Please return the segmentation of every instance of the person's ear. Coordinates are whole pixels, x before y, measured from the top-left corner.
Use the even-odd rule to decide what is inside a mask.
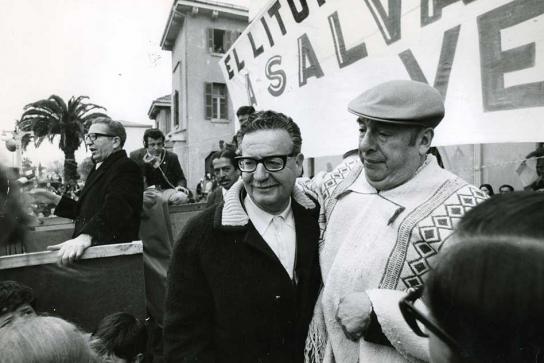
[[[134,363],[138,363],[143,362],[144,358],[144,354],[143,353],[139,353],[134,359],[133,361]]]
[[[296,156],[296,160],[295,160],[297,168],[297,175],[299,175],[302,173],[303,167],[304,155],[301,153],[300,153]]]
[[[419,133],[417,140],[417,145],[419,150],[419,154],[422,155],[428,154],[427,153],[431,146],[432,140],[434,136],[434,129],[432,128],[426,128],[422,130]]]

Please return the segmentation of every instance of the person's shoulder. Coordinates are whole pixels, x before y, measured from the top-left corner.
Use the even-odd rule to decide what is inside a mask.
[[[113,171],[116,172],[116,171],[120,173],[129,172],[136,172],[140,173],[141,172],[140,167],[136,161],[131,158],[125,156],[119,158],[114,165]]]
[[[147,149],[145,148],[140,148],[138,149],[133,151],[129,153],[129,157],[132,159],[137,159],[143,157],[143,156],[147,151]]]
[[[217,205],[214,205],[199,212],[195,215],[189,218],[182,231],[176,238],[176,246],[184,245],[188,248],[194,248],[197,244],[200,245],[205,244],[208,239],[207,237],[213,231],[214,225],[214,218],[216,211]]]

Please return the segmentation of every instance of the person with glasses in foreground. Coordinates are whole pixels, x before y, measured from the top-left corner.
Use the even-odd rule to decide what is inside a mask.
[[[167,362],[304,362],[304,343],[321,282],[318,260],[319,227],[317,222],[319,206],[294,183],[302,168],[301,137],[299,128],[291,118],[273,111],[257,112],[242,131],[241,156],[236,159],[243,178],[231,186],[222,202],[205,210],[188,222],[175,245],[167,278],[166,312],[164,322],[164,349]]]
[[[316,177],[302,185],[315,192],[321,206],[322,236],[320,258],[324,286],[315,312],[307,342],[307,350],[310,361],[351,363],[362,362],[399,362],[423,360],[427,358],[426,341],[414,335],[404,322],[397,305],[405,289],[422,284],[460,218],[470,208],[486,198],[483,192],[438,165],[435,156],[428,154],[434,135],[434,130],[444,117],[444,104],[439,92],[425,83],[405,80],[396,80],[380,84],[364,92],[349,103],[347,110],[355,115],[354,124],[358,126],[359,138],[359,158],[346,160],[336,170]]]
[[[454,237],[458,243],[443,252],[434,270],[430,272],[424,288],[410,289],[399,305],[405,320],[418,336],[429,336],[430,361],[434,363],[451,362],[505,363],[510,362],[544,362],[544,272],[544,229],[541,224],[544,219],[544,194],[532,192],[497,195],[469,211],[463,218]],[[416,301],[421,297],[428,309]]]
[[[138,235],[142,206],[143,180],[140,169],[136,163],[128,158],[123,146],[126,139],[126,133],[124,127],[120,122],[105,118],[99,118],[94,120],[84,138],[85,143],[95,165],[88,177],[77,201],[42,189],[35,190],[31,193],[36,199],[46,201],[56,205],[55,212],[57,216],[74,219],[75,225],[72,239],[56,245],[48,246],[48,250],[58,250],[59,264],[69,264],[80,258],[88,247],[95,245],[127,242],[138,240]]]

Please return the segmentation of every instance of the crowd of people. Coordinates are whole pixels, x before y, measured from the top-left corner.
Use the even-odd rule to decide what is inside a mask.
[[[544,362],[544,337],[542,308],[544,296],[544,231],[542,227],[544,194],[532,191],[516,192],[504,184],[496,196],[489,184],[476,187],[443,168],[432,149],[434,131],[446,113],[440,92],[424,83],[412,81],[388,81],[367,90],[346,103],[359,137],[357,152],[351,152],[334,170],[301,179],[304,157],[301,152],[303,137],[297,123],[287,115],[272,110],[251,112],[230,144],[211,158],[217,189],[206,191],[207,208],[188,221],[173,245],[166,282],[162,348],[165,362],[526,362]],[[117,122],[106,119],[94,122],[85,138],[95,163],[77,201],[41,190],[32,195],[55,203],[55,213],[75,219],[75,231],[71,240],[53,246],[61,264],[74,264],[91,245],[137,240],[144,187],[170,188],[172,201],[188,196],[185,178],[163,147],[164,135],[149,132],[144,138],[144,149],[127,156],[122,149],[126,135]],[[60,318],[35,314],[31,290],[6,281],[0,291],[0,350],[8,362],[54,362],[137,361],[146,357],[146,326],[128,313],[105,316],[91,335]],[[20,240],[19,221],[3,208],[0,220],[13,240]],[[0,206],[8,204],[16,192],[8,182],[0,184]]]

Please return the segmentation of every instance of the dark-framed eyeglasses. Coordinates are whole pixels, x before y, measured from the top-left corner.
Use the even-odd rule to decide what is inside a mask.
[[[428,334],[422,331],[419,323],[423,324],[426,329],[431,332],[448,345],[451,349],[459,354],[462,354],[460,347],[454,338],[452,337],[421,311],[415,307],[414,302],[423,295],[423,286],[419,286],[417,287],[408,289],[406,296],[400,300],[399,305],[400,310],[406,322],[414,332],[417,335],[421,337],[428,337]]]
[[[89,133],[84,136],[85,141],[90,141],[94,142],[96,141],[98,137],[116,137],[116,135],[107,134],[101,133]]]
[[[243,172],[253,172],[256,170],[259,163],[262,163],[265,169],[269,172],[277,172],[282,170],[286,167],[287,159],[290,157],[296,156],[295,152],[287,155],[273,155],[264,157],[259,159],[250,157],[244,157],[242,156],[234,158],[236,159],[238,169]]]

